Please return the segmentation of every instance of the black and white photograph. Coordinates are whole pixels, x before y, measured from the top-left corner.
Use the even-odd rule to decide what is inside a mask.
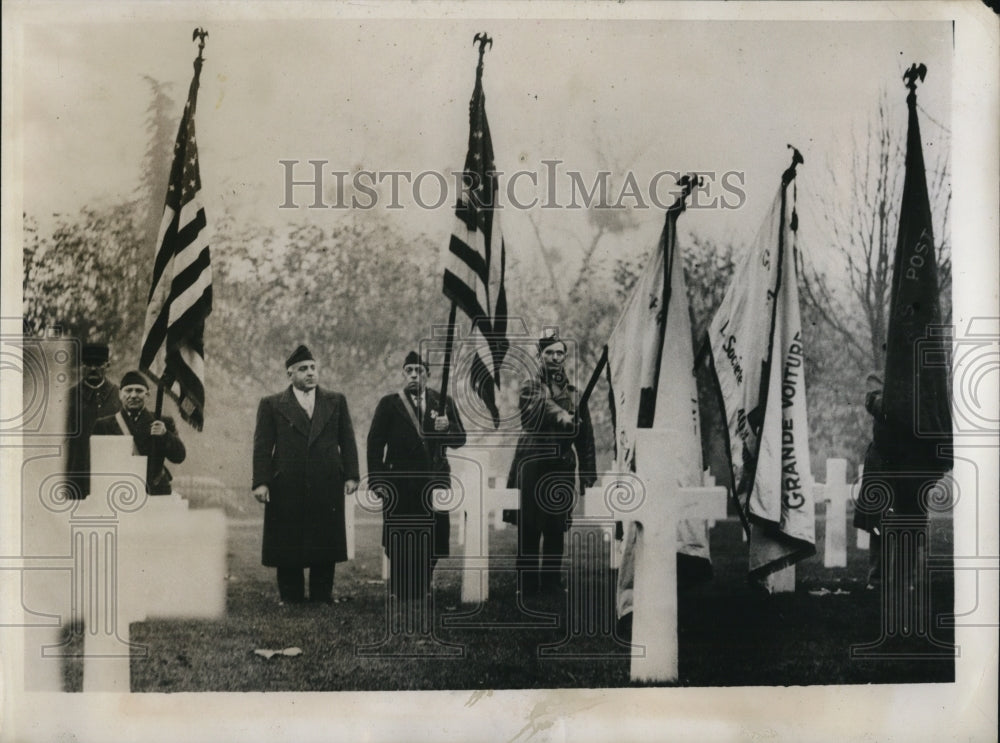
[[[654,741],[996,740],[1000,406],[999,17],[981,1],[863,3],[252,3],[21,2],[3,6],[3,164],[0,450],[0,740]]]

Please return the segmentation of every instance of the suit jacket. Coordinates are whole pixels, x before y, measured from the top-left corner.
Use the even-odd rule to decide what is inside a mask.
[[[342,394],[316,387],[313,415],[310,419],[295,397],[290,386],[282,392],[263,398],[259,405],[254,436],[252,488],[263,484],[269,487],[270,498],[265,508],[262,561],[265,566],[289,567],[332,563],[347,560],[344,481],[360,479],[356,441],[346,399]]]
[[[121,409],[118,387],[107,380],[96,390],[81,382],[70,390],[67,414],[67,479],[73,485],[72,496],[84,498],[90,492],[90,457],[89,438],[96,422],[101,418],[113,415]]]
[[[445,411],[449,422],[448,430],[439,433],[434,431],[434,416],[441,410],[439,393],[427,388],[425,408],[418,427],[415,411],[405,392],[393,393],[382,398],[376,407],[367,440],[367,460],[370,486],[385,485],[393,491],[394,496],[383,502],[384,527],[382,544],[386,544],[388,522],[398,515],[425,515],[433,518],[435,526],[435,554],[440,556],[448,553],[449,515],[445,512],[433,513],[429,507],[430,489],[438,486],[446,487],[450,468],[446,455],[446,447],[457,448],[466,443],[466,432],[453,400],[448,397]]]
[[[149,456],[153,446],[154,437],[150,434],[150,427],[156,419],[148,410],[142,409],[135,420],[124,411],[120,411],[120,416],[125,421],[127,430],[123,430],[119,424],[117,414],[101,418],[94,423],[92,435],[131,435],[137,452],[140,456]],[[182,463],[186,456],[186,449],[178,434],[173,419],[167,415],[161,418],[166,427],[166,432],[160,439],[160,455],[173,463]],[[170,494],[172,476],[160,459],[155,472],[147,483],[147,491],[154,495]]]

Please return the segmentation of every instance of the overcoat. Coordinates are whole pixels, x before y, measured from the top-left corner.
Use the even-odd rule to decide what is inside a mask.
[[[430,508],[430,490],[434,487],[447,487],[450,468],[445,451],[447,447],[458,448],[466,443],[466,432],[452,398],[447,399],[446,413],[449,421],[448,431],[434,432],[433,413],[440,413],[440,394],[426,388],[427,402],[420,424],[423,431],[417,431],[415,411],[403,392],[394,393],[383,397],[377,405],[367,440],[367,459],[370,487],[387,484],[394,495],[383,502],[383,547],[387,544],[389,522],[396,515],[434,517],[434,555],[439,558],[448,554],[449,517],[447,512],[433,512]]]
[[[73,485],[72,497],[85,497],[90,492],[90,456],[89,439],[96,421],[102,418],[114,415],[121,407],[118,387],[107,380],[96,390],[81,382],[70,390],[67,412],[67,478]]]
[[[148,410],[142,409],[134,421],[125,411],[120,411],[116,414],[98,419],[93,425],[92,435],[131,435],[137,452],[141,456],[148,456],[152,450],[154,437],[150,433],[150,428],[155,419]],[[171,417],[164,415],[161,419],[167,430],[160,440],[160,454],[172,463],[182,463],[186,455],[186,449],[177,432],[176,425]],[[163,464],[161,459],[159,470],[147,485],[148,493],[155,495],[171,494],[171,474]],[[123,430],[119,422],[119,416],[124,422],[127,430]]]
[[[316,387],[313,414],[311,420],[298,402],[290,385],[283,392],[263,398],[259,405],[254,436],[252,488],[267,484],[270,499],[265,505],[262,553],[262,564],[271,567],[293,567],[340,562],[347,559],[344,485],[347,480],[360,480],[356,441],[346,399],[342,394]]]
[[[575,500],[577,464],[582,487],[589,487],[596,479],[595,445],[588,406],[579,404],[579,391],[571,384],[560,385],[555,392],[541,372],[537,377],[525,381],[520,388],[519,402],[522,430],[508,476],[507,487],[520,489],[520,512],[517,517],[546,531],[565,529]]]

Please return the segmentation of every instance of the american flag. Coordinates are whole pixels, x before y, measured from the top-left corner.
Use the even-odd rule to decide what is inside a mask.
[[[204,418],[204,324],[212,306],[212,282],[209,249],[206,232],[206,218],[198,196],[201,187],[194,120],[202,58],[200,54],[194,63],[195,70],[174,148],[174,153],[164,211],[158,237],[140,357],[140,368],[151,376],[176,402],[183,418],[200,431]]]
[[[498,186],[492,143],[486,115],[482,78],[483,63],[481,53],[470,107],[470,129],[468,150],[463,173],[463,188],[456,206],[456,224],[450,240],[443,283],[443,293],[472,320],[473,342],[478,348],[469,373],[472,386],[491,414],[495,427],[499,427],[499,414],[495,399],[495,391],[500,385],[500,369],[509,345],[507,337],[507,303],[504,285],[505,249],[498,212],[494,210]]]

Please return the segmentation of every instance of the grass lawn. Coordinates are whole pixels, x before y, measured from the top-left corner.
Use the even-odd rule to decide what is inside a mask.
[[[605,569],[587,569],[589,552],[574,561],[572,580],[589,591],[588,612],[567,612],[567,597],[539,599],[527,607],[518,607],[511,561],[516,545],[516,532],[510,526],[491,533],[498,568],[491,571],[489,600],[480,607],[461,606],[458,561],[443,561],[436,571],[431,633],[406,632],[406,624],[389,627],[377,523],[360,524],[357,533],[358,555],[353,562],[338,564],[333,605],[278,606],[274,571],[260,566],[260,521],[229,521],[227,613],[221,620],[151,620],[130,625],[131,641],[147,646],[148,656],[131,659],[131,689],[136,692],[395,690],[611,687],[629,686],[629,648],[614,632],[611,574]],[[737,521],[722,521],[712,530],[713,581],[681,589],[679,605],[680,686],[828,684],[953,681],[953,659],[858,660],[850,657],[849,646],[879,638],[881,607],[879,592],[863,588],[868,553],[857,550],[849,533],[848,568],[824,569],[821,553],[797,566],[797,591],[763,598],[749,589],[745,578],[746,550]],[[932,617],[953,611],[951,573],[933,573],[930,594]],[[933,554],[951,554],[951,520],[932,520]],[[82,688],[79,660],[66,664],[65,681],[69,690]],[[257,648],[277,650],[297,646],[303,653],[266,659],[254,653]],[[935,638],[948,642],[954,637],[950,629],[933,629]],[[817,544],[822,547],[823,521],[818,520]],[[574,527],[583,538],[597,533]]]

